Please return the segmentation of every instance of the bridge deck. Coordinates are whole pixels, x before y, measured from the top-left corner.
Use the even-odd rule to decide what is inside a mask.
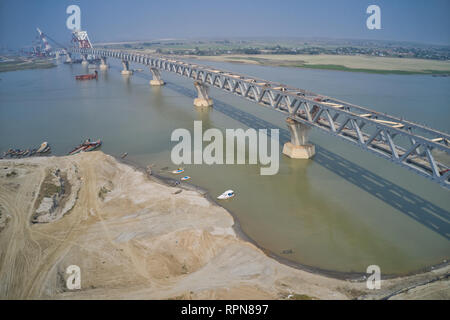
[[[291,87],[287,85],[219,69],[172,59],[167,57],[150,55],[137,52],[119,50],[87,49],[73,48],[69,51],[76,53],[115,58],[146,65],[152,68],[170,72],[198,81],[208,84],[213,87],[229,92],[288,115],[290,118],[321,130],[350,142],[366,150],[378,155],[446,187],[450,189],[450,174],[448,162],[450,158],[450,135],[428,127],[402,119],[302,89]],[[448,163],[437,162],[435,157],[440,157]]]

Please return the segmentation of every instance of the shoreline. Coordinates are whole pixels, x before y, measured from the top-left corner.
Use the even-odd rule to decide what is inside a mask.
[[[22,57],[14,59],[10,61],[0,62],[0,73],[5,72],[21,71],[26,70],[44,69],[48,69],[56,67],[57,65],[49,59],[30,59],[32,58],[27,59]]]
[[[341,64],[337,61],[328,61],[321,63],[308,63],[300,59],[298,60],[281,60],[281,57],[274,55],[269,59],[266,55],[262,58],[257,55],[234,55],[229,56],[225,55],[209,56],[185,55],[172,55],[175,57],[182,59],[190,59],[223,63],[244,64],[251,65],[275,67],[297,68],[315,70],[339,71],[344,72],[375,74],[398,75],[426,75],[436,77],[450,77],[450,70],[438,70],[425,68],[420,70],[396,69],[390,69],[363,67],[351,67],[345,64]],[[403,59],[409,59],[407,58],[389,58],[392,59],[399,59],[400,63]],[[350,58],[354,56],[341,56],[337,55],[337,57],[343,57]],[[289,58],[295,58],[294,54]],[[355,56],[357,60],[359,56]],[[379,59],[383,59],[382,57],[378,57]]]
[[[394,278],[383,277],[381,290],[369,290],[363,278],[349,278],[345,273],[329,272],[295,263],[276,255],[261,247],[242,230],[237,217],[214,200],[205,189],[188,183],[174,185],[175,179],[153,172],[149,175],[147,169],[133,161],[99,151],[71,155],[1,160],[0,185],[2,192],[0,216],[6,223],[0,233],[0,248],[5,255],[0,262],[0,279],[8,285],[0,287],[0,298],[9,299],[182,299],[341,299],[412,299],[425,296],[450,297],[448,286],[450,267],[446,266],[426,273]],[[32,224],[33,209],[38,205],[41,193],[48,189],[48,176],[53,172],[64,179],[67,192],[62,195],[63,206],[56,206],[56,215],[44,222]],[[73,264],[80,266],[84,273],[83,288],[77,292],[64,288],[64,269]],[[14,262],[18,259],[36,259],[41,262],[16,270]],[[60,214],[66,199],[75,198],[74,206]],[[24,241],[31,245],[22,247]]]
[[[181,189],[197,192],[208,200],[212,204],[222,208],[230,214],[234,221],[233,228],[238,238],[252,244],[262,251],[268,257],[284,265],[306,272],[339,280],[344,280],[356,282],[365,282],[367,274],[362,272],[348,272],[324,269],[318,267],[306,265],[281,256],[274,252],[259,245],[257,241],[248,236],[241,227],[239,219],[234,212],[224,207],[211,196],[208,190],[194,184],[186,182],[182,182],[177,186],[172,183],[179,180],[170,177],[153,173],[149,175],[145,168],[135,162],[122,159],[118,156],[109,154],[119,162],[128,165],[145,174],[146,178],[169,187],[177,187]],[[438,271],[445,268],[450,265],[450,259],[445,262],[429,265],[423,268],[403,274],[382,274],[381,280],[398,279],[408,277],[426,275],[434,271]]]

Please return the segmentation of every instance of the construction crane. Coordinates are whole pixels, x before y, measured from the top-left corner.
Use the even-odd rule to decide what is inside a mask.
[[[67,54],[67,45],[64,45],[58,42],[51,37],[47,34],[43,33],[38,27],[37,30],[39,35],[39,39],[43,44],[43,49],[38,49],[39,53],[38,55],[42,55],[49,56],[56,54]],[[60,49],[55,51],[50,44],[48,40],[50,40],[54,45]]]
[[[72,45],[65,45],[61,44],[48,35],[43,32],[38,28],[36,28],[39,35],[37,41],[40,43],[37,45],[33,42],[34,55],[39,56],[54,56],[64,55],[68,54],[68,49],[66,49]],[[72,37],[71,42],[73,45],[75,47],[83,49],[93,49],[93,46],[86,31],[78,30],[72,31]],[[49,39],[53,43],[55,47],[59,48],[59,50],[54,50],[49,43]],[[97,58],[94,56],[89,56],[90,60],[94,60]],[[72,61],[69,56],[70,64]]]
[[[52,48],[48,42],[48,41],[46,37],[42,31],[38,28],[36,28],[39,35],[40,40],[43,42],[44,46],[43,51],[42,49],[44,55],[50,55],[51,53]]]

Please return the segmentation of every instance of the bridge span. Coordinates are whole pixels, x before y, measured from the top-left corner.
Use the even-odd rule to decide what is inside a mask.
[[[450,135],[422,125],[383,113],[309,91],[274,82],[198,64],[190,63],[163,56],[151,55],[131,51],[88,48],[69,48],[68,52],[80,54],[86,61],[87,55],[93,55],[101,58],[100,70],[107,70],[106,58],[121,59],[123,66],[122,74],[131,76],[132,72],[129,67],[130,62],[148,66],[153,77],[149,85],[163,85],[165,81],[161,80],[161,71],[171,72],[193,80],[199,96],[194,101],[194,106],[208,108],[213,106],[213,102],[208,93],[209,85],[252,101],[287,115],[286,121],[291,134],[291,141],[284,145],[283,153],[292,158],[309,159],[315,154],[315,146],[307,142],[310,128],[317,128],[330,135],[340,138],[429,179],[446,188],[450,188]]]

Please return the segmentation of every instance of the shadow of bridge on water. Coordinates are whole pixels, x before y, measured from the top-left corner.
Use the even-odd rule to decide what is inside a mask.
[[[372,172],[316,144],[316,154],[313,159],[313,161],[333,172],[342,178],[367,192],[434,231],[450,241],[450,213],[444,209]],[[215,99],[214,102],[214,109],[226,115],[231,118],[244,124],[248,127],[256,129],[268,129],[270,128],[279,129],[280,135],[280,143],[290,141],[290,132],[285,128],[281,128],[240,109]],[[197,98],[196,91],[168,82],[167,87],[179,93],[192,98]]]
[[[316,144],[316,154],[313,159],[314,162],[326,168],[352,184],[363,190],[420,223],[449,240],[450,240],[450,212],[409,191],[378,175]],[[281,128],[265,120],[258,118],[251,114],[214,98],[214,109],[235,120],[242,123],[250,128],[259,129],[279,129],[280,137],[280,143],[290,141],[290,132],[285,128]],[[171,82],[165,83],[169,89],[193,99],[197,97],[196,91],[176,84]],[[151,79],[151,75],[139,74],[141,78]]]

